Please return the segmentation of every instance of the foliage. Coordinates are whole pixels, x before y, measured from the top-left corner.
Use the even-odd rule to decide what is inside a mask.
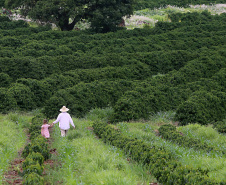
[[[148,169],[147,167],[141,164],[133,162],[128,162],[127,157],[121,149],[108,145],[104,144],[101,140],[94,138],[96,137],[91,130],[92,122],[86,119],[77,119],[73,119],[76,124],[76,130],[72,131],[69,131],[67,138],[65,139],[60,138],[60,133],[58,129],[54,129],[53,133],[50,135],[54,138],[53,146],[59,154],[55,156],[57,160],[62,161],[61,168],[56,167],[48,169],[48,177],[44,176],[47,181],[51,179],[51,183],[56,184],[59,182],[63,182],[63,184],[99,184],[103,183],[110,184],[122,184],[126,185],[137,184],[146,184],[150,182],[156,182],[156,180],[151,174],[147,173]],[[81,173],[73,173],[76,169]],[[71,136],[77,136],[72,139]],[[106,111],[105,109],[102,111]],[[70,139],[68,138],[70,135]]]
[[[4,87],[9,87],[9,86],[12,82],[12,80],[8,74],[4,73],[0,73],[0,79],[1,83],[0,81],[0,86],[6,88]]]
[[[134,0],[124,0],[118,1],[120,0],[113,1],[109,0],[101,1],[94,0],[90,0],[88,6],[86,16],[91,23],[91,28],[95,30],[97,32],[103,32],[116,31],[118,28],[118,24],[119,26],[121,22],[122,23],[124,15],[125,16],[129,16],[133,14],[133,8]]]
[[[43,154],[41,155],[45,158],[43,159],[46,160],[50,158],[50,152],[49,154],[48,146],[45,141],[43,141],[39,139],[40,140],[35,140],[30,143],[26,145],[22,153],[22,157],[26,158],[29,154],[33,152]],[[41,135],[40,138],[42,137],[43,138]]]
[[[4,26],[1,31],[0,48],[2,57],[0,57],[1,97],[0,111],[6,113],[11,110],[28,110],[42,108],[46,117],[51,118],[56,117],[60,108],[64,105],[70,108],[71,114],[77,117],[83,117],[92,109],[112,107],[114,114],[108,119],[112,122],[146,119],[152,115],[162,111],[176,111],[175,120],[182,124],[195,123],[207,124],[225,119],[225,80],[226,57],[225,42],[225,14],[213,15],[207,12],[200,13],[171,14],[171,22],[158,22],[154,28],[146,29],[123,30],[101,34],[95,34],[88,31],[75,31],[71,32],[51,31],[46,28],[31,28],[26,26],[21,22],[21,27],[15,28],[20,23],[6,20],[1,23],[11,23]]]
[[[226,98],[226,94],[222,93],[220,99],[218,95],[220,93],[212,92],[201,91],[197,91],[191,95],[188,100],[179,106],[176,112],[175,119],[179,121],[183,125],[187,125],[185,124],[197,122],[203,124],[209,123],[212,121],[216,121],[224,119],[225,106],[224,102]]]
[[[31,143],[28,143],[24,148],[21,156],[26,159],[24,160],[22,165],[23,173],[23,179],[24,177],[23,183],[26,184],[44,184],[44,181],[42,176],[44,168],[43,164],[45,160],[49,159],[51,155],[49,152],[48,148],[47,139],[40,135],[41,124],[42,124],[44,115],[40,113],[36,114],[32,119],[32,123],[29,125],[28,129],[29,129]]]
[[[35,185],[39,184],[40,185],[44,185],[44,181],[43,177],[42,177],[36,173],[35,172],[31,172],[33,173],[30,173],[26,175],[25,176],[23,182],[24,185]]]
[[[37,164],[43,165],[44,161],[44,160],[43,156],[39,153],[33,153],[29,154],[23,162],[22,167],[23,168],[25,169],[26,168],[31,165],[35,164],[39,163]]]
[[[31,110],[33,108],[34,104],[34,96],[29,87],[28,87],[22,84],[16,83],[15,83],[8,89],[7,93],[11,95],[16,101],[16,107],[20,108],[22,110]]]
[[[226,133],[226,120],[225,119],[222,121],[218,121],[213,124],[214,126],[214,128],[216,128],[218,132],[222,133]]]
[[[40,130],[43,123],[44,117],[44,115],[43,114],[39,114],[35,116],[32,118],[32,121],[28,129],[29,129],[29,133],[36,132],[38,132],[40,135]]]
[[[26,143],[26,135],[23,129],[22,118],[24,121],[28,121],[30,119],[20,114],[13,114],[13,113],[10,115],[4,115],[0,114],[0,126],[2,131],[3,131],[0,135],[0,170],[0,179],[1,177],[0,184],[2,184],[3,183],[4,175],[7,171],[10,166],[10,161],[12,161],[18,156],[18,152]]]
[[[109,107],[102,109],[98,108],[92,109],[86,114],[85,118],[92,121],[101,120],[106,121],[104,122],[108,122],[112,116],[112,115],[114,111],[111,107]]]
[[[159,128],[159,132],[163,139],[170,140],[170,141],[175,143],[181,146],[186,147],[192,148],[196,150],[203,150],[207,152],[216,151],[214,152],[219,152],[223,154],[225,154],[225,152],[220,150],[215,147],[210,146],[205,142],[201,142],[199,139],[191,138],[184,136],[183,133],[178,132],[176,129],[176,127],[170,124],[165,124],[167,125],[163,125]]]
[[[122,20],[123,16],[133,14],[133,6],[134,0],[113,1],[107,0],[109,1],[99,1],[95,0],[83,1],[79,0],[79,1],[66,0],[66,1],[61,0],[61,1],[57,0],[51,1],[46,0],[44,1],[39,0],[35,1],[28,0],[24,1],[18,1],[6,0],[6,6],[12,8],[16,7],[20,7],[22,15],[28,16],[27,15],[34,19],[39,21],[46,22],[54,23],[61,28],[62,31],[67,30],[72,30],[77,22],[83,19],[88,19],[91,23],[91,27],[95,29],[96,32],[102,32],[115,31]],[[70,24],[69,19],[73,19]]]
[[[189,166],[184,166],[179,162],[175,159],[172,153],[168,153],[164,148],[165,147],[160,147],[147,144],[141,140],[134,138],[129,137],[124,135],[119,132],[121,131],[116,130],[105,123],[97,122],[93,124],[94,132],[105,142],[112,144],[112,145],[123,149],[128,155],[132,157],[132,159],[140,161],[145,164],[149,166],[152,173],[160,183],[184,184],[186,181],[186,184],[194,184],[194,182],[199,182],[199,184],[218,184],[225,183],[224,181],[220,182],[217,182],[213,180],[210,180],[207,174],[208,170],[195,169]]]

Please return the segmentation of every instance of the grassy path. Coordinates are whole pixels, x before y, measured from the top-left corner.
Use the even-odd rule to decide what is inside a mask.
[[[22,161],[20,157],[20,152],[23,147],[26,143],[26,135],[23,129],[26,123],[29,123],[29,117],[20,116],[17,114],[9,114],[8,116],[2,115],[0,115],[0,123],[1,131],[2,131],[0,135],[0,180],[1,178],[0,184],[10,183],[15,184],[20,184],[22,180],[22,178],[17,174],[20,170],[20,165]]]
[[[70,130],[69,135],[65,138],[60,138],[60,132],[57,125],[55,126],[54,131],[51,136],[54,138],[54,142],[51,146],[56,149],[57,155],[52,156],[54,157],[52,158],[60,163],[53,168],[48,168],[46,177],[51,184],[59,184],[59,183],[71,185],[74,184],[89,185],[91,184],[96,185],[103,184],[112,185],[116,184],[125,185],[148,185],[157,181],[150,174],[150,172],[143,166],[139,164],[133,162],[128,159],[121,151],[114,147],[105,144],[97,138],[96,138],[91,129],[86,129],[91,127],[91,122],[86,120],[82,120],[74,119],[76,126],[76,130]]]
[[[125,185],[129,184],[136,185],[144,185],[157,184],[156,180],[150,173],[146,167],[134,162],[130,159],[120,150],[112,146],[105,144],[94,135],[92,131],[92,122],[85,119],[74,119],[76,130],[70,130],[68,136],[63,139],[60,135],[60,131],[57,125],[52,129],[50,143],[52,158],[45,162],[45,168],[43,176],[45,179],[45,184],[82,185],[96,185],[103,184],[112,185],[116,184]],[[220,156],[214,152],[208,153],[201,151],[195,151],[192,149],[182,147],[165,140],[160,137],[156,136],[156,131],[160,125],[151,123],[119,123],[117,126],[123,133],[131,137],[135,137],[143,140],[148,144],[162,146],[174,154],[183,165],[190,165],[196,168],[209,169],[209,177],[220,181],[224,179],[226,175],[226,160],[225,156]],[[32,117],[26,116],[20,116],[17,114],[9,114],[8,116],[0,115],[0,125],[3,131],[0,137],[0,175],[2,180],[0,184],[22,184],[22,179],[18,174],[22,160],[19,156],[18,153],[28,141],[24,130]],[[183,134],[192,138],[199,138],[201,142],[204,141],[213,146],[217,146],[223,150],[226,150],[226,136],[218,132],[210,127],[206,127],[198,125],[187,125],[189,126],[178,127],[178,131],[182,132]]]

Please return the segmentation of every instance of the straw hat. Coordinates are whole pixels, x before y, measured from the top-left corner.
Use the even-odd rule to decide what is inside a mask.
[[[70,109],[66,108],[66,106],[63,106],[60,110],[62,112],[66,112]]]

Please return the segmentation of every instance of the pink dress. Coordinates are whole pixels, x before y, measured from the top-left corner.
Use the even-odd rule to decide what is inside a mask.
[[[49,138],[50,136],[48,128],[51,126],[49,124],[45,124],[41,126],[42,130],[41,128],[41,135],[45,137],[45,138]]]

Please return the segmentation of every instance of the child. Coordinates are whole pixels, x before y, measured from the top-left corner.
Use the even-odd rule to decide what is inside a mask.
[[[47,119],[44,119],[43,121],[43,125],[41,127],[41,135],[45,137],[45,138],[49,138],[50,136],[48,128],[51,128],[53,126],[46,123],[48,123]]]

